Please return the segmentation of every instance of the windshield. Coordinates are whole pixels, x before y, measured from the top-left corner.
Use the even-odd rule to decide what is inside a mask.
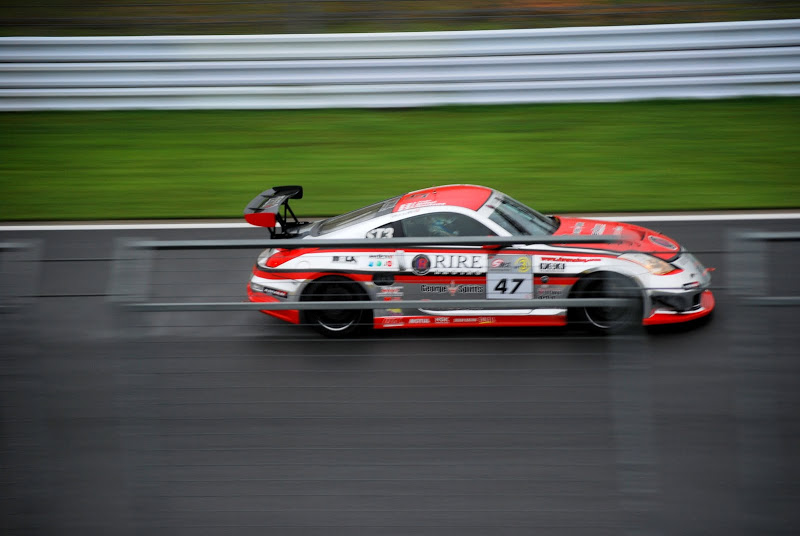
[[[549,218],[522,204],[511,198],[503,197],[499,204],[493,205],[494,210],[490,216],[490,219],[502,227],[512,235],[548,235],[553,233],[557,229],[557,225]]]

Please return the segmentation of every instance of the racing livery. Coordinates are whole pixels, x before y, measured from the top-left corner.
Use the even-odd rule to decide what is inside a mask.
[[[289,200],[303,198],[301,186],[280,186],[265,191],[248,204],[244,216],[251,224],[267,227],[274,239],[301,239],[318,244],[331,239],[374,239],[375,247],[292,247],[267,249],[259,255],[248,286],[248,297],[255,302],[342,301],[366,300],[382,302],[385,308],[370,310],[267,310],[263,312],[292,323],[310,323],[327,336],[349,336],[367,325],[379,329],[475,326],[554,326],[574,322],[599,332],[612,332],[634,324],[652,325],[691,321],[710,314],[715,301],[709,288],[711,272],[671,238],[637,225],[587,219],[543,215],[500,192],[483,186],[449,185],[415,191],[341,215],[316,222],[300,222],[289,206]],[[567,308],[541,305],[548,300],[589,297],[627,297],[635,306]],[[396,247],[386,242],[396,238],[443,238],[485,237],[487,245],[451,246],[428,245]],[[558,237],[597,236],[616,238],[614,243],[559,243],[553,239]],[[536,300],[536,307],[509,309],[491,305],[506,300]],[[480,308],[457,308],[453,300],[484,299],[490,305]],[[524,237],[525,243],[491,247],[491,237],[515,238]],[[422,300],[430,303],[423,308],[407,309],[394,302]],[[548,243],[537,243],[530,237],[540,237]]]

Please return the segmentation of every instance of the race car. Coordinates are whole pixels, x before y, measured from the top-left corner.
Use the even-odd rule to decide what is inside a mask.
[[[309,324],[328,337],[349,337],[368,327],[379,329],[496,326],[553,326],[573,323],[603,334],[633,327],[693,321],[710,314],[716,304],[710,288],[711,274],[694,256],[669,237],[637,225],[580,218],[543,215],[499,191],[483,186],[457,184],[426,188],[385,200],[339,216],[312,222],[300,222],[288,202],[303,197],[302,186],[278,186],[262,192],[247,205],[244,218],[251,224],[268,228],[273,242],[287,247],[269,247],[258,256],[247,289],[250,302],[285,303],[332,301],[372,301],[380,308],[313,310],[295,309],[263,310],[268,314],[294,324]],[[575,298],[626,298],[626,307],[593,304],[570,308],[564,301]],[[460,305],[472,300],[469,307]]]

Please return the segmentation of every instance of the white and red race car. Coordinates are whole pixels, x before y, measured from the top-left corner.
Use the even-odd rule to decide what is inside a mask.
[[[672,239],[642,227],[623,223],[543,215],[491,187],[470,185],[447,185],[415,191],[341,215],[314,222],[300,222],[288,205],[289,200],[303,198],[301,186],[281,186],[267,190],[251,201],[244,213],[249,223],[269,228],[272,238],[287,242],[287,247],[269,248],[259,255],[247,288],[251,302],[346,301],[370,300],[384,306],[376,309],[288,310],[267,310],[263,312],[294,324],[307,323],[330,337],[350,336],[365,327],[394,328],[505,326],[553,326],[575,321],[595,331],[610,332],[635,324],[652,325],[691,321],[708,315],[714,308],[709,271]],[[635,307],[564,307],[564,298],[626,297]],[[536,301],[513,309],[496,305],[511,299]],[[615,240],[610,243],[558,243],[558,239],[571,240]],[[460,303],[477,299],[487,300],[484,307],[460,307]],[[403,301],[424,301],[423,307],[403,308]],[[492,237],[498,237],[503,245],[492,244]],[[347,241],[360,241],[361,245],[347,245]],[[447,240],[463,242],[448,246]],[[365,238],[375,243],[364,246]]]

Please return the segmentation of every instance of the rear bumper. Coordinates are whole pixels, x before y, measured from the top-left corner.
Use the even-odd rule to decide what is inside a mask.
[[[298,310],[262,310],[261,312],[287,322],[294,324],[300,324],[300,315]],[[257,303],[282,303],[285,301],[276,297],[264,294],[260,292],[254,292],[248,283],[247,288],[248,297],[249,301]]]
[[[715,300],[711,290],[705,290],[700,295],[699,305],[692,309],[681,312],[667,309],[657,309],[648,317],[643,320],[643,325],[647,326],[652,325],[660,325],[687,322],[701,318],[711,313],[715,306]]]

